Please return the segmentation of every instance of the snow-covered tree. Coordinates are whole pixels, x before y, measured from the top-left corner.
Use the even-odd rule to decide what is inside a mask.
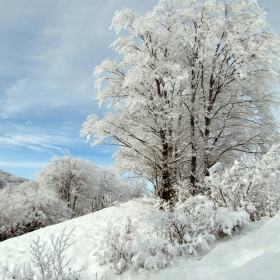
[[[91,201],[92,206],[92,211],[100,210],[106,207],[111,206],[113,202],[125,202],[135,198],[143,197],[145,193],[146,189],[146,184],[142,181],[133,179],[125,178],[121,178],[108,167],[102,167],[97,170],[96,176],[96,180],[94,185],[96,190]]]
[[[24,182],[28,181],[27,179],[20,177],[15,176],[11,174],[0,169],[0,189],[5,187],[6,186],[14,186],[19,185]]]
[[[51,189],[56,192],[60,199],[67,202],[69,208],[71,208],[73,212],[80,213],[84,207],[83,205],[90,195],[94,190],[94,185],[95,185],[97,169],[98,167],[89,161],[83,160],[80,158],[75,158],[69,155],[67,155],[61,158],[59,157],[53,157],[50,163],[39,173],[38,177],[38,181],[41,186]]]
[[[38,180],[40,186],[53,191],[61,199],[66,202],[68,206],[76,216],[82,215],[99,210],[112,205],[115,201],[124,202],[136,197],[142,197],[146,188],[146,184],[137,180],[133,180],[132,182],[125,178],[121,178],[114,173],[110,168],[103,167],[99,167],[89,161],[67,155],[63,157],[53,157],[50,163],[39,173]]]
[[[0,241],[32,231],[40,228],[67,220],[71,218],[71,212],[66,203],[57,197],[51,190],[40,187],[36,181],[28,181],[16,186],[7,186],[0,190]]]
[[[90,115],[83,126],[81,134],[94,139],[93,145],[104,144],[121,146],[115,155],[120,167],[152,182],[159,197],[168,200],[174,195],[173,186],[180,180],[187,179],[194,195],[200,192],[198,181],[209,174],[209,168],[218,163],[226,165],[244,154],[256,154],[265,152],[276,137],[276,124],[270,109],[276,104],[275,86],[279,80],[280,39],[266,22],[265,15],[254,0],[231,0],[225,1],[207,0],[203,3],[197,0],[160,0],[158,5],[143,17],[126,8],[115,13],[112,25],[118,34],[128,29],[128,36],[121,36],[111,45],[119,53],[119,62],[107,59],[95,69],[94,76],[101,76],[96,83],[99,93],[97,99],[100,103],[109,98],[112,110],[101,119],[96,115]]]

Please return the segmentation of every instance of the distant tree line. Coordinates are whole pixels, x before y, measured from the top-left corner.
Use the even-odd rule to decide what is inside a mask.
[[[37,180],[25,181],[19,185],[8,184],[2,189],[0,189],[0,241],[26,233],[40,228],[45,226],[55,224],[76,217],[97,211],[117,203],[127,201],[131,199],[143,196],[146,190],[146,184],[139,180],[118,177],[113,171],[106,167],[102,168],[88,161],[67,155],[63,157],[54,157],[48,165],[40,172]]]

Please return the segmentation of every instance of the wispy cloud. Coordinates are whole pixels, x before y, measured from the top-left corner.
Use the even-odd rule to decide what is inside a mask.
[[[5,162],[0,161],[0,167],[7,167],[5,166],[11,167],[15,167],[36,168],[42,168],[46,166],[47,162],[31,162],[25,161],[13,162],[3,161]]]
[[[99,1],[76,1],[72,0],[48,1],[39,5],[37,1],[33,0],[24,3],[18,0],[11,0],[1,6],[0,19],[4,14],[4,19],[0,20],[0,28],[4,26],[6,31],[0,43],[2,55],[5,65],[0,72],[1,76],[6,78],[0,86],[0,117],[5,118],[23,116],[32,111],[33,115],[48,113],[48,108],[55,107],[74,107],[78,112],[82,107],[91,105],[96,95],[92,74],[96,65],[100,64],[106,57],[116,55],[108,47],[116,37],[113,31],[108,30],[115,10],[131,6],[144,9],[143,3],[139,4],[126,0],[115,1],[111,0]],[[145,0],[146,4],[150,2],[158,2]],[[153,3],[148,5],[152,7]],[[11,51],[10,44],[13,47]]]
[[[25,156],[31,158],[35,164],[39,154],[41,161],[47,161],[55,154],[63,155],[68,148],[75,156],[90,157],[98,164],[106,164],[112,162],[111,156],[116,149],[111,147],[104,147],[90,148],[88,144],[84,144],[84,139],[79,138],[79,132],[88,115],[93,113],[104,114],[105,106],[98,110],[98,105],[93,102],[97,93],[94,87],[94,79],[92,75],[95,67],[108,57],[112,59],[116,58],[116,54],[108,47],[116,38],[114,31],[109,29],[115,11],[127,7],[143,14],[157,4],[159,0],[143,0],[139,1],[123,0],[108,0],[98,1],[84,0],[80,1],[72,0],[50,0],[46,1],[30,0],[26,1],[18,0],[0,1],[0,116],[1,125],[0,136],[0,161],[4,167],[4,163],[15,164],[18,168],[28,166]],[[268,11],[268,20],[280,35],[279,22],[280,1],[272,0],[258,0],[259,4]]]
[[[26,134],[5,134],[4,136],[0,136],[0,145],[8,147],[15,146],[17,146],[27,148],[31,150],[41,151],[54,150],[63,151],[67,151],[63,148],[61,148],[62,144],[63,146],[67,145],[71,145],[71,143],[70,139],[64,137],[52,135],[46,135]],[[54,145],[55,142],[58,145]]]
[[[5,89],[4,88],[4,93],[2,96],[2,100],[0,107],[1,108],[0,113],[0,117],[3,118],[8,118],[13,115],[23,111],[27,110],[29,106],[32,106],[32,100],[28,94],[26,94],[26,90],[29,82],[31,80],[27,79],[23,79],[15,82],[12,86]]]

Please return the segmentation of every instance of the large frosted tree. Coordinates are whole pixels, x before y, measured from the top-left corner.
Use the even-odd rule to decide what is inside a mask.
[[[218,163],[223,166],[246,154],[256,155],[265,152],[277,135],[276,124],[270,109],[277,104],[275,88],[279,80],[280,39],[265,21],[265,12],[259,8],[256,1],[232,0],[234,1],[161,0],[153,10],[141,16],[126,8],[115,13],[112,25],[117,34],[123,34],[111,45],[118,53],[118,62],[107,59],[100,65],[96,67],[94,74],[99,77],[96,83],[99,93],[97,99],[100,103],[110,99],[111,110],[101,119],[96,115],[90,115],[83,126],[81,134],[94,139],[93,145],[104,144],[121,146],[116,153],[117,164],[122,172],[129,171],[152,182],[159,197],[168,200],[173,196],[175,184],[181,180],[188,180],[190,192],[195,194],[201,191],[199,182],[208,174],[208,169]]]

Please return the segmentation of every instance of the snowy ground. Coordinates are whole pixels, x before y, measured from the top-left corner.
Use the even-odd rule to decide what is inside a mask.
[[[257,223],[253,223],[245,228],[237,235],[232,238],[227,238],[217,241],[209,253],[200,258],[191,258],[185,259],[181,258],[174,262],[173,266],[158,272],[153,272],[143,271],[137,275],[123,275],[117,279],[121,279],[126,280],[131,279],[142,280],[151,279],[155,280],[186,279],[192,280],[207,279],[228,280],[243,279],[267,279],[271,280],[280,278],[280,211],[276,216],[271,219],[267,218]],[[96,272],[100,277],[104,268],[98,266],[94,254],[95,251],[102,238],[104,228],[107,227],[107,222],[110,220],[117,224],[124,222],[126,216],[130,216],[132,220],[136,222],[140,228],[145,226],[146,217],[153,211],[152,202],[148,200],[135,200],[123,204],[117,207],[116,206],[56,225],[44,228],[39,230],[16,238],[10,239],[0,243],[0,280],[6,280],[11,279],[10,273],[5,267],[11,268],[16,265],[25,265],[29,263],[30,256],[29,251],[30,245],[39,235],[42,242],[46,242],[50,245],[50,240],[52,235],[59,236],[66,226],[66,233],[76,227],[70,239],[76,241],[67,251],[67,258],[71,258],[70,266],[75,270],[85,265],[88,268],[84,276],[84,280],[94,280]]]

